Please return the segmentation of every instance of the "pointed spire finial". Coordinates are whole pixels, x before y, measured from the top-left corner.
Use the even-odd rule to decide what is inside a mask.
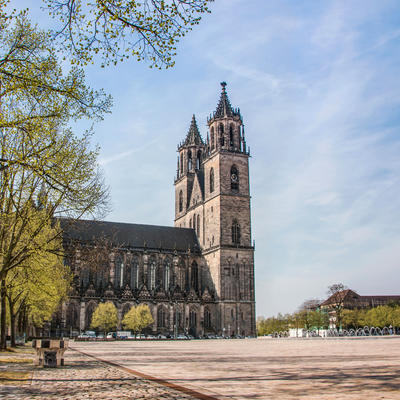
[[[186,145],[204,145],[204,143],[197,126],[195,115],[193,114],[189,130],[186,138],[183,144]]]
[[[220,83],[222,90],[219,102],[216,110],[213,114],[212,118],[218,118],[231,117],[235,115],[239,115],[232,107],[229,100],[226,90],[227,83],[224,81]]]

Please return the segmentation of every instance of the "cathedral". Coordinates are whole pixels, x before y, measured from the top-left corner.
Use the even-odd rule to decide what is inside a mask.
[[[216,109],[207,120],[208,132],[205,141],[201,136],[194,115],[185,139],[178,145],[178,159],[175,180],[175,214],[174,227],[83,220],[77,221],[61,220],[64,238],[65,261],[71,268],[74,278],[69,296],[52,323],[52,328],[71,335],[90,329],[91,316],[99,302],[112,301],[118,309],[119,329],[124,315],[134,304],[146,303],[150,308],[155,322],[146,331],[153,334],[189,334],[199,338],[208,334],[224,336],[255,336],[254,250],[251,239],[251,225],[249,171],[249,152],[246,144],[243,121],[240,110],[231,106],[226,90],[226,83],[222,81],[220,98]]]

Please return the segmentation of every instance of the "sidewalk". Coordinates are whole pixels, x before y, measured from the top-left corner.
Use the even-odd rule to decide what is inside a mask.
[[[130,374],[118,368],[110,366],[72,350],[68,350],[65,354],[65,366],[56,369],[35,367],[31,364],[26,364],[24,370],[30,373],[27,376],[28,380],[24,380],[11,384],[2,380],[0,384],[0,398],[9,400],[16,399],[66,399],[71,400],[94,399],[110,400],[121,399],[153,399],[166,400],[195,399],[190,396],[159,384]],[[20,369],[19,363],[11,369]],[[3,359],[10,356],[2,356]],[[10,364],[7,369],[10,370]]]

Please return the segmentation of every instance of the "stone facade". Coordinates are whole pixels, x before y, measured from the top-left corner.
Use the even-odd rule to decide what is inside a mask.
[[[177,147],[179,152],[177,174],[175,182],[175,227],[191,227],[196,233],[206,265],[210,273],[215,292],[217,330],[226,334],[255,335],[254,266],[254,250],[251,240],[250,194],[248,156],[242,118],[239,110],[231,107],[225,88],[226,84],[222,83],[222,92],[217,109],[208,120],[209,133],[205,142],[200,135],[194,116],[186,139]]]
[[[254,251],[251,241],[250,198],[248,161],[249,153],[246,147],[242,117],[239,110],[231,107],[225,88],[226,84],[222,83],[222,93],[216,110],[208,120],[209,132],[205,141],[201,138],[194,115],[187,137],[178,147],[178,162],[175,183],[175,227],[165,227],[90,221],[62,221],[67,262],[74,273],[74,280],[68,301],[64,303],[53,321],[53,329],[63,330],[67,333],[87,330],[95,307],[102,301],[112,301],[116,305],[120,321],[133,304],[144,303],[149,305],[155,321],[147,332],[168,334],[188,333],[198,337],[206,334],[255,336]]]

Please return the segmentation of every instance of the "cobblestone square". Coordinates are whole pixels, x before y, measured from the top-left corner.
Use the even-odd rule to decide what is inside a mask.
[[[400,399],[400,338],[395,337],[373,338],[344,339],[269,339],[223,340],[160,341],[71,342],[71,349],[65,353],[65,366],[56,369],[38,368],[24,360],[33,356],[32,352],[12,355],[12,359],[21,357],[20,363],[7,364],[10,354],[0,355],[0,370],[13,372],[25,371],[28,376],[18,382],[0,381],[0,399],[66,399],[70,400],[93,399],[159,399],[163,400],[198,399],[206,400],[231,399]]]
[[[307,339],[266,339],[220,340],[165,341],[108,342],[96,343],[80,342],[74,343],[72,347],[100,358],[117,363],[140,373],[163,379],[167,381],[219,399],[400,399],[400,337],[371,338]]]

